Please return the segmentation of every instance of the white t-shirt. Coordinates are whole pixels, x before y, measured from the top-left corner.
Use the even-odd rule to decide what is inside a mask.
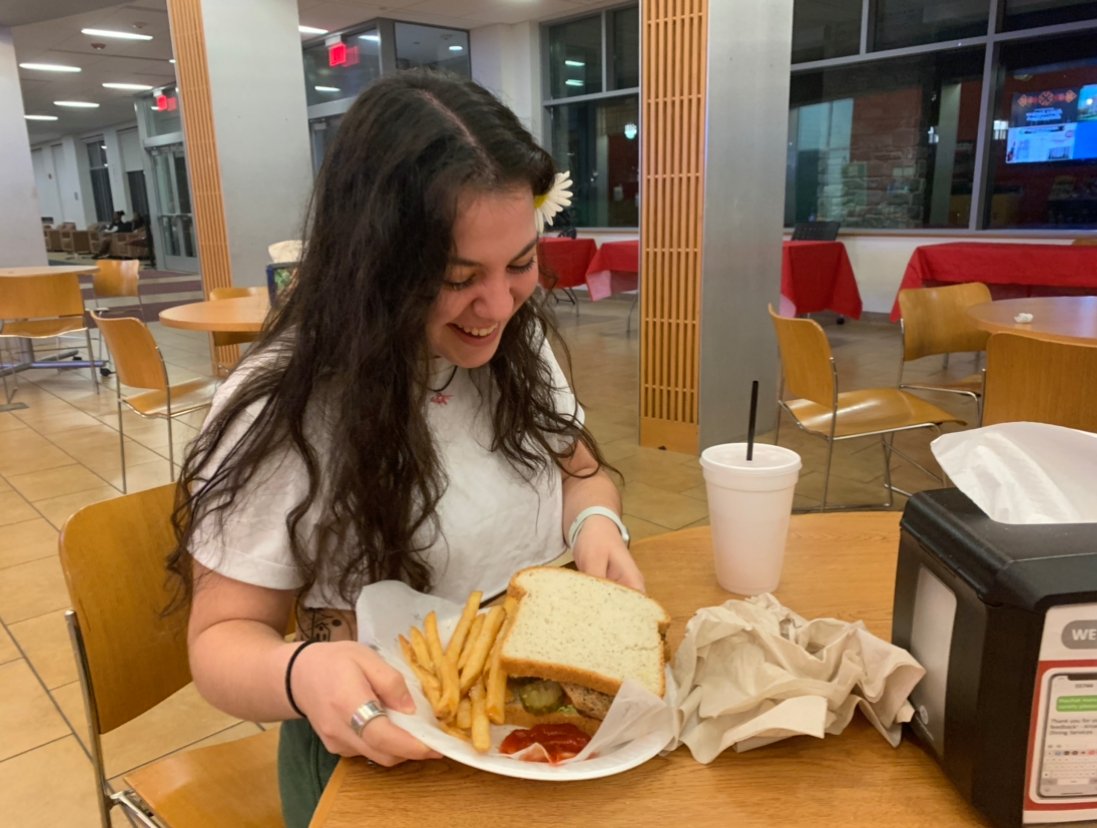
[[[433,572],[433,593],[462,603],[473,589],[490,595],[503,591],[515,570],[555,559],[563,550],[561,473],[552,461],[532,480],[528,480],[499,452],[492,452],[491,398],[478,390],[477,383],[491,382],[486,370],[473,373],[437,358],[432,361],[432,387],[443,390],[426,393],[424,402],[428,424],[448,482],[436,509],[439,531],[423,555]],[[221,525],[209,516],[196,525],[189,548],[196,561],[224,576],[250,584],[279,589],[298,589],[303,582],[291,556],[285,517],[304,497],[309,479],[298,454],[284,449],[264,463],[249,481]],[[540,353],[553,372],[557,411],[571,413],[578,424],[583,422],[583,414],[546,340]],[[323,572],[301,602],[308,608],[351,609],[338,594],[331,573]],[[261,400],[250,407],[227,434],[217,455],[222,458],[262,407]],[[211,419],[249,373],[245,364],[219,389],[210,412]],[[297,527],[307,541],[315,531],[321,511],[316,502]],[[309,434],[320,458],[324,456],[324,435]],[[429,523],[423,541],[435,535]]]

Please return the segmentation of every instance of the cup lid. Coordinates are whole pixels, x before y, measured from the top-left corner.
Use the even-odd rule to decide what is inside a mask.
[[[782,475],[801,468],[801,458],[797,453],[787,448],[770,444],[754,443],[752,460],[746,461],[747,444],[743,442],[714,445],[704,450],[701,455],[700,462],[703,468],[715,471],[726,469],[743,470],[759,476]]]

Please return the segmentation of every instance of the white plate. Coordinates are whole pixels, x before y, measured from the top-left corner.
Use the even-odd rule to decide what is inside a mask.
[[[390,712],[389,717],[397,725],[414,731],[417,738],[430,747],[450,759],[474,768],[504,776],[544,781],[570,781],[594,779],[624,772],[640,765],[656,756],[666,744],[666,736],[661,733],[652,733],[612,749],[608,753],[591,758],[557,765],[513,759],[498,753],[497,748],[503,736],[513,728],[493,727],[493,749],[481,755],[467,743],[442,731],[436,727],[426,730],[412,726],[413,716]],[[418,695],[416,687],[412,695]]]

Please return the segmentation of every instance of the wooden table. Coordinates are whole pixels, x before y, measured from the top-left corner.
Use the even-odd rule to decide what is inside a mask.
[[[97,270],[95,265],[68,265],[62,266],[48,265],[31,266],[0,268],[0,277],[15,277],[61,275],[75,273],[85,273]]]
[[[1057,296],[1053,297],[1036,297],[1002,300],[972,306],[967,311],[979,328],[995,333],[1004,332],[1035,336],[1045,339],[1086,344],[1097,344],[1097,296]],[[1034,319],[1028,323],[1017,323],[1014,317],[1021,312],[1031,313]]]
[[[695,762],[685,747],[619,775],[591,781],[552,783],[506,778],[477,771],[447,760],[405,764],[391,770],[367,765],[364,759],[342,759],[324,794],[311,825],[315,828],[359,828],[366,825],[403,826],[446,825],[479,828],[485,825],[560,826],[645,825],[666,826],[730,825],[735,826],[957,826],[986,824],[948,781],[935,761],[908,737],[893,750],[859,713],[842,735],[823,738],[796,737],[740,755],[728,750],[708,766]],[[807,617],[824,616],[863,620],[873,633],[889,640],[894,576],[898,549],[898,513],[862,512],[794,515],[784,578],[776,594],[785,604]],[[690,618],[699,607],[719,604],[731,597],[715,584],[708,527],[674,532],[637,542],[632,550],[645,575],[649,594],[661,601],[673,617],[669,642],[676,647]]]
[[[259,332],[270,310],[269,298],[265,293],[241,297],[184,304],[163,310],[159,315],[160,322],[168,327],[190,330],[214,332],[246,333]]]

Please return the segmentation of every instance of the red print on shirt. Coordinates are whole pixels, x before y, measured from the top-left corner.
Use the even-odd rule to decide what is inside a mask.
[[[451,394],[438,393],[430,398],[430,402],[439,405],[447,405],[449,400],[454,396]]]

